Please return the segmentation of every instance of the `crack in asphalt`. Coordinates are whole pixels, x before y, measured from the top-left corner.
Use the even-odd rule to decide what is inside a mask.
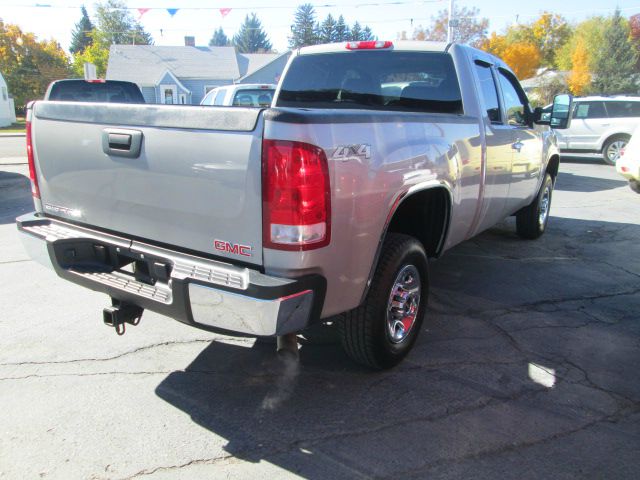
[[[218,457],[195,459],[182,464],[166,466],[161,466],[141,470],[129,476],[120,478],[120,480],[130,480],[144,476],[152,475],[159,472],[177,470],[196,465],[212,465],[226,461],[235,459],[234,455],[229,454]]]
[[[554,441],[586,430],[602,423],[611,422],[616,422],[624,418],[640,411],[640,408],[635,408],[622,415],[620,410],[610,415],[605,415],[584,424],[578,427],[556,433],[539,439],[506,445],[450,459],[443,459],[432,462],[425,462],[419,467],[393,473],[392,475],[379,476],[373,477],[382,479],[391,478],[401,478],[405,476],[423,474],[434,468],[442,465],[459,463],[469,460],[476,460],[490,456],[495,456],[500,454],[513,452]]]
[[[568,365],[582,374],[585,380],[582,382],[575,382],[556,372],[554,376],[566,383],[575,385],[579,385],[597,390],[606,394],[620,406],[620,399],[632,405],[636,403],[636,400],[629,398],[617,391],[605,388],[591,380],[586,370],[582,367],[563,356],[555,354],[551,356],[532,351],[522,346],[515,337],[511,333],[517,333],[522,330],[509,331],[502,327],[494,324],[489,319],[479,318],[488,326],[495,329],[500,334],[507,339],[511,346],[526,359],[533,357],[537,357],[550,362]]]
[[[319,435],[304,439],[298,439],[284,446],[275,448],[246,448],[226,456],[194,460],[183,464],[157,467],[142,470],[130,476],[122,478],[121,480],[130,480],[142,476],[146,476],[160,471],[180,469],[196,464],[216,463],[222,460],[233,458],[240,460],[245,456],[255,456],[258,452],[261,458],[266,459],[273,455],[285,453],[302,448],[309,449],[313,446],[324,442],[337,440],[351,437],[377,433],[392,428],[418,422],[430,423],[463,413],[477,411],[492,405],[536,395],[545,391],[544,389],[529,389],[508,396],[508,399],[490,397],[478,404],[465,406],[454,409],[447,406],[444,413],[418,416],[399,421],[394,421],[380,425],[376,425],[371,428],[355,429],[323,435]],[[361,473],[362,478],[370,478],[370,476]],[[355,472],[351,466],[347,468]]]
[[[147,345],[110,357],[98,358],[89,358],[54,361],[32,361],[9,363],[0,363],[0,367],[9,366],[45,365],[66,364],[89,362],[104,362],[114,360],[143,351],[159,347],[171,345],[183,345],[193,343],[211,343],[214,339],[193,339],[195,340],[177,341],[170,341]]]

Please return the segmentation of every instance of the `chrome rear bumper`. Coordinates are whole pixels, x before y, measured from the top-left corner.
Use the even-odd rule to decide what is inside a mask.
[[[252,269],[191,255],[33,214],[28,214],[17,218],[17,224],[23,244],[31,258],[55,271],[60,277],[91,289],[105,293],[116,299],[169,316],[196,327],[224,333],[257,336],[281,335],[301,331],[311,322],[319,318],[326,287],[325,278],[315,275],[292,279],[269,276]],[[151,280],[144,281],[117,267],[122,258],[143,263],[151,273]],[[158,278],[153,278],[153,271],[159,271]]]

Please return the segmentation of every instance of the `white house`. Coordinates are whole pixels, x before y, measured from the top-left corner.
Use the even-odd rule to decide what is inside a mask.
[[[12,98],[10,98],[6,81],[0,72],[0,127],[8,126],[16,122],[14,102]]]

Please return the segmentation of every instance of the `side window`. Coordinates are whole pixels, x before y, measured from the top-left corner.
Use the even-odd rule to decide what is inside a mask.
[[[484,101],[484,105],[487,111],[488,117],[492,123],[502,123],[496,87],[494,79],[489,65],[477,61],[475,64],[477,74],[479,78],[480,90]]]
[[[609,101],[605,103],[606,109],[609,117],[613,118],[636,117],[640,116],[640,102],[628,101]]]
[[[224,104],[224,100],[226,93],[226,89],[220,89],[216,94],[213,104],[216,105],[220,105],[220,106]]]
[[[608,118],[604,107],[604,103],[600,101],[592,101],[590,102],[577,102],[574,107],[573,118],[578,119],[587,119]]]
[[[212,105],[213,101],[212,103],[214,92],[212,91],[208,93],[207,94],[204,98],[201,103],[201,105]]]
[[[505,108],[507,115],[507,124],[514,126],[528,126],[526,110],[526,101],[523,93],[514,83],[515,80],[507,73],[501,69],[499,71],[499,78],[505,104]]]

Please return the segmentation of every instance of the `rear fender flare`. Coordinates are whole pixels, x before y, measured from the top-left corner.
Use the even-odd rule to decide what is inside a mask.
[[[450,187],[445,182],[439,181],[430,181],[411,186],[407,189],[400,192],[396,195],[389,209],[372,264],[361,299],[360,304],[363,303],[367,295],[378,264],[384,242],[388,232],[389,227],[394,216],[402,204],[414,195],[418,193],[434,189],[444,189],[447,193],[447,210],[445,214],[444,228],[438,243],[436,256],[439,256],[444,248],[445,242],[449,231],[451,219],[451,211],[453,203],[453,196]]]

